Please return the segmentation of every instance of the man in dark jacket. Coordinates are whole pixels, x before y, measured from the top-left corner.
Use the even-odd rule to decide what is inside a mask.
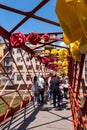
[[[53,76],[50,82],[51,88],[53,95],[53,104],[55,108],[56,106],[56,100],[58,100],[57,102],[58,104],[58,108],[60,105],[60,90],[59,86],[60,82],[60,79],[57,78],[56,75],[53,75]]]

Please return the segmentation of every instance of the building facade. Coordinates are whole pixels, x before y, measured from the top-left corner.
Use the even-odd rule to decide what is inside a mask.
[[[1,63],[0,70],[0,88],[2,85],[2,78],[3,70],[1,66],[4,66],[4,62],[5,61],[1,60],[4,55],[4,51],[3,53],[4,47],[4,43],[0,43],[0,65]]]
[[[3,72],[2,70],[1,77],[1,84],[3,87],[6,83],[9,86],[13,86],[13,84],[17,85],[19,84],[23,84],[21,85],[27,84],[31,85],[33,80],[33,78],[36,74],[37,76],[41,73],[43,73],[43,74],[45,77],[47,72],[47,74],[49,73],[49,69],[46,69],[44,65],[41,63],[40,62],[37,58],[33,57],[32,59],[29,58],[29,54],[25,52],[25,51],[18,48],[19,49],[14,49],[14,48],[9,52],[4,43],[3,48],[3,56],[5,56],[6,54],[6,56],[3,61],[3,67],[5,68]],[[41,48],[43,52],[44,48],[45,47]],[[8,81],[8,77],[12,80],[10,81],[9,79]],[[38,51],[42,51],[38,49],[37,51],[40,52]],[[32,46],[31,47],[32,49]]]
[[[1,57],[4,57],[3,62],[3,66],[4,70],[1,70],[1,76],[0,74],[1,79],[0,77],[1,84],[2,86],[6,85],[10,86],[21,84],[32,84],[33,78],[36,74],[38,77],[40,73],[43,73],[44,78],[45,77],[50,73],[50,69],[45,67],[45,65],[40,62],[38,58],[32,57],[34,58],[30,59],[30,54],[29,54],[23,50],[18,48],[12,48],[10,51],[7,46],[3,43],[3,47],[1,47],[1,51],[2,50],[0,53]],[[44,48],[44,46],[41,47],[41,44],[33,45],[29,43],[27,43],[25,44],[31,48],[32,49],[36,49],[34,50],[38,53],[44,52],[45,49],[51,49],[55,47],[48,45],[47,44]],[[43,53],[40,56],[44,57],[44,53]],[[56,43],[52,43],[53,45]],[[53,35],[52,37],[54,37]]]

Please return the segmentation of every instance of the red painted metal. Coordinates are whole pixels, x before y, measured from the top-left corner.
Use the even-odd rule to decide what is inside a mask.
[[[81,62],[74,62],[76,61],[70,62],[69,68],[70,70],[69,77],[70,85],[69,89],[70,99],[71,108],[73,120],[74,130],[78,130],[87,129],[87,120],[86,116],[87,110],[87,99],[85,99],[84,95],[86,88],[84,84],[84,80],[81,78],[83,78],[82,75],[83,77],[82,73],[83,75],[83,70],[85,55],[82,55]],[[82,106],[82,102],[84,101],[84,103]],[[82,90],[83,93],[79,92]],[[72,65],[72,70],[70,69],[71,67]],[[73,76],[70,75],[74,74],[73,75]]]

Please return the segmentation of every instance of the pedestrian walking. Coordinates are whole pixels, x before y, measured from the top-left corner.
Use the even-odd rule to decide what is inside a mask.
[[[39,96],[40,98],[39,93],[39,88],[37,80],[37,76],[34,76],[34,78],[31,90],[33,91],[34,95],[34,104],[37,105],[38,105],[39,101]]]
[[[53,107],[57,107],[56,106],[60,107],[60,99],[61,101],[60,97],[61,99],[60,93],[60,89],[59,87],[60,81],[61,80],[56,77],[56,74],[54,74],[50,82],[51,88],[53,95]]]
[[[40,74],[38,78],[38,83],[40,96],[41,100],[40,98],[42,104],[44,101],[44,96],[45,86],[45,82],[42,74]]]
[[[68,86],[69,88],[68,77],[66,75],[64,79],[65,80],[64,87],[64,95],[65,99],[68,99]]]
[[[53,97],[52,95],[54,95],[52,93],[51,86],[50,82],[52,77],[53,76],[49,75],[48,80],[48,100],[51,105]]]

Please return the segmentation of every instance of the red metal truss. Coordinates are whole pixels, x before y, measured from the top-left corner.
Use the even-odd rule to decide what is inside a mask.
[[[38,4],[34,9],[28,12],[26,12],[13,8],[9,7],[5,5],[0,4],[0,9],[1,7],[4,11],[5,10],[16,13],[17,14],[23,15],[24,17],[21,21],[14,26],[10,31],[6,30],[4,27],[0,26],[0,36],[3,38],[7,51],[4,55],[0,60],[0,67],[2,71],[8,79],[5,84],[0,91],[0,99],[2,103],[0,105],[1,108],[4,103],[5,105],[5,109],[0,116],[0,121],[1,123],[6,120],[9,116],[12,116],[15,112],[19,110],[27,104],[33,99],[33,96],[30,91],[30,86],[26,83],[24,78],[18,67],[18,63],[16,62],[14,56],[13,58],[12,49],[11,47],[10,49],[9,42],[11,34],[28,20],[31,18],[32,18],[55,25],[56,26],[60,26],[59,24],[53,21],[37,16],[34,14],[48,2],[50,1],[48,0],[44,0]],[[15,86],[12,80],[12,78],[16,72],[13,70],[9,72],[4,67],[3,63],[4,63],[5,58],[8,58],[10,56],[14,63],[16,68],[17,73],[21,76],[22,81],[24,84],[24,88],[23,86],[24,91],[22,93],[21,90],[22,85],[21,83]],[[31,72],[30,73],[29,67],[29,65],[28,67],[24,58],[24,57],[27,52],[28,57],[31,58],[31,55],[35,55],[37,47],[36,47],[32,49],[26,46],[22,48],[24,49],[22,50],[26,51],[22,53],[21,49],[20,48],[20,53],[22,60],[23,61],[28,74],[29,76]],[[14,90],[10,91],[7,91],[7,88],[9,83],[13,84],[12,85],[12,88],[9,88]],[[53,34],[58,35],[62,34],[62,32],[53,32],[49,34]],[[17,104],[13,107],[15,102],[17,98],[19,99]],[[52,41],[55,42],[60,40],[62,39],[57,38]],[[42,73],[41,67],[41,63],[40,63],[38,72],[39,71],[41,71]],[[35,75],[36,73],[34,69],[34,66],[31,67],[33,67],[33,71]],[[39,48],[43,46],[45,46],[45,44],[41,43],[41,46]],[[11,101],[8,101],[6,97],[10,97],[9,100]],[[51,44],[51,42],[48,42],[47,45]],[[31,60],[31,66],[32,64],[32,62]],[[39,52],[38,56],[40,54]],[[26,33],[25,35],[27,35]],[[41,33],[40,35],[42,35]]]
[[[70,101],[72,114],[73,120],[74,129],[77,130],[87,129],[87,121],[86,117],[87,113],[86,109],[87,107],[87,102],[86,104],[87,100],[86,87],[84,81],[83,75],[84,63],[85,55],[82,55],[81,62],[74,61],[71,57],[70,61],[69,68],[71,71],[69,71],[69,79],[70,85],[69,89]]]

